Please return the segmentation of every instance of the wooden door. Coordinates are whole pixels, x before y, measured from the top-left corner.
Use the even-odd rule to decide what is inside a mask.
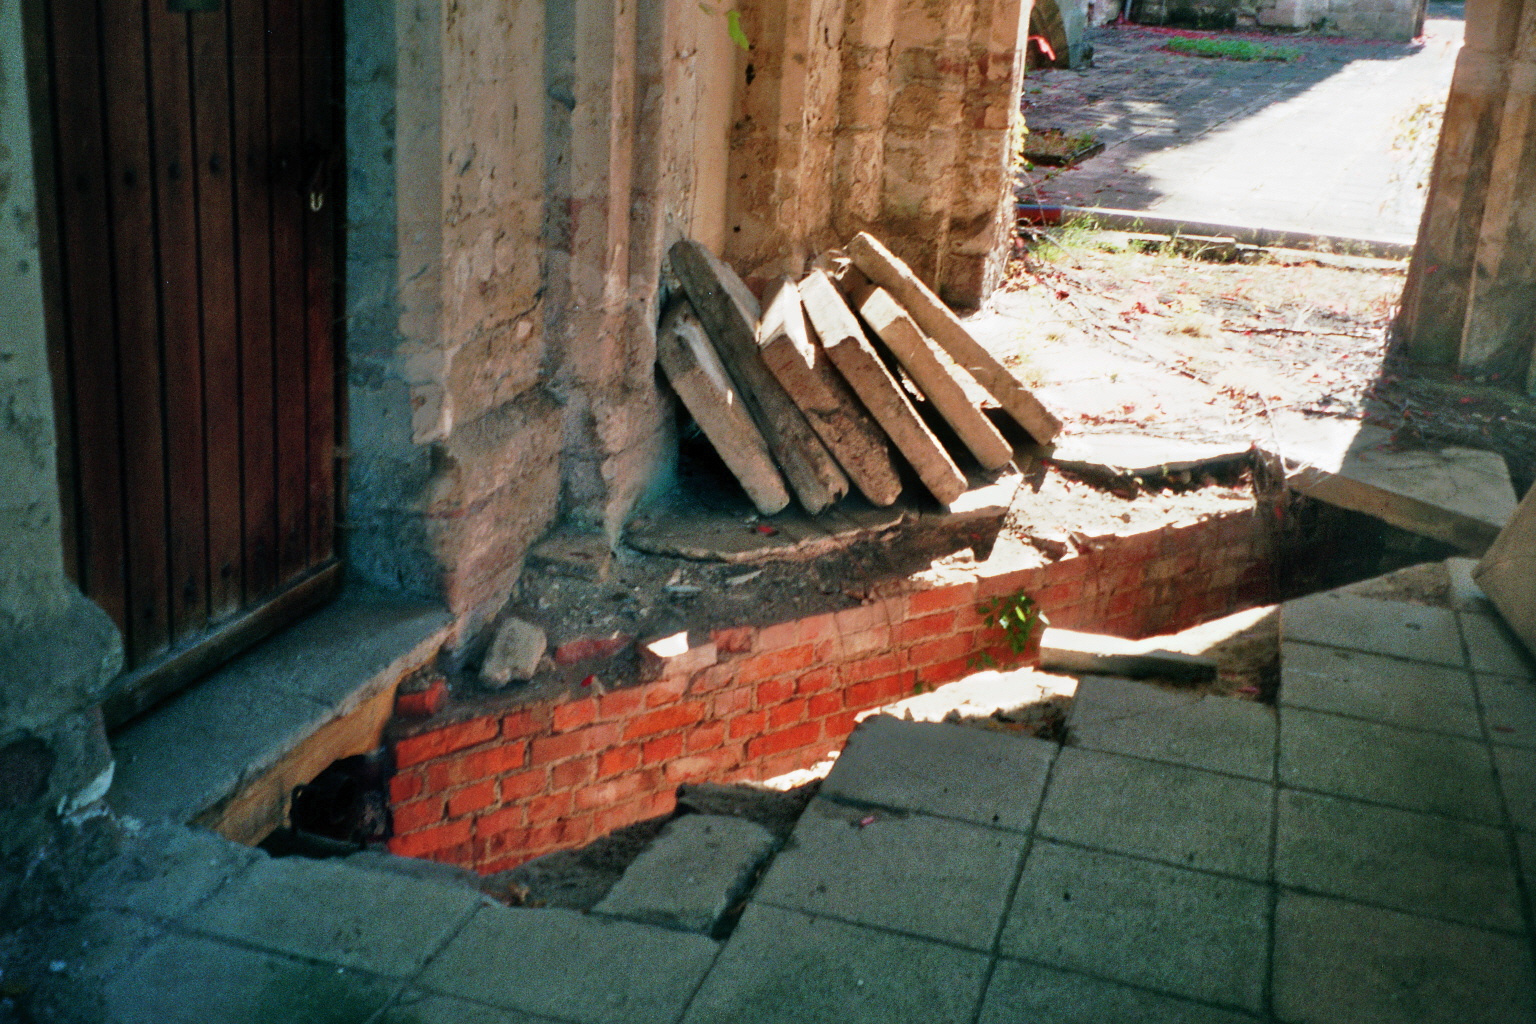
[[[110,721],[124,720],[332,593],[340,577],[335,544],[338,417],[335,326],[340,103],[336,80],[337,0],[53,0],[34,16],[53,146],[39,162],[56,204],[45,223],[67,561],[82,590],[107,610],[124,633],[129,669],[106,705]]]

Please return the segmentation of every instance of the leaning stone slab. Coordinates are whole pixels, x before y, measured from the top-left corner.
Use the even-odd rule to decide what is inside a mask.
[[[800,285],[803,303],[822,346],[857,395],[938,500],[946,505],[958,498],[966,489],[965,477],[917,413],[868,340],[840,293],[822,271],[812,271]]]
[[[1012,461],[1012,448],[993,424],[967,397],[962,387],[909,315],[883,288],[863,289],[854,301],[861,316],[896,356],[912,379],[983,467],[989,470],[999,469]]]
[[[679,302],[665,314],[657,336],[657,360],[673,388],[760,513],[767,515],[782,511],[790,502],[789,494],[769,452],[768,445],[740,399],[737,390],[706,335],[705,329],[687,302]]]
[[[985,387],[1009,414],[1040,444],[1049,444],[1060,431],[1061,423],[1001,362],[976,341],[949,309],[907,266],[871,235],[862,231],[849,244],[847,252],[857,266],[874,283],[887,290],[912,316],[919,327]]]
[[[737,391],[805,509],[815,515],[846,494],[850,482],[779,382],[767,368],[757,347],[757,327],[761,313],[756,300],[734,272],[704,247],[687,239],[676,242],[669,252],[669,265],[681,282],[708,335],[737,386]]]
[[[1369,514],[1399,528],[1454,545],[1475,556],[1485,552],[1515,512],[1517,501],[1504,459],[1495,453],[1458,447],[1411,451],[1392,449],[1390,432],[1378,427],[1360,427],[1352,421],[1313,422],[1301,418],[1282,421],[1281,443],[1288,486],[1299,493],[1344,508]]]
[[[901,484],[884,435],[828,360],[826,352],[812,341],[797,285],[787,276],[770,287],[766,307],[758,332],[758,344],[764,361],[862,494],[878,507],[891,505],[900,494]]]
[[[1048,627],[1041,636],[1040,669],[1047,672],[1087,673],[1138,678],[1152,677],[1193,682],[1205,681],[1215,678],[1219,666],[1213,658],[1159,649],[1154,642],[1125,640],[1121,638]]]
[[[751,886],[756,870],[773,851],[775,838],[760,825],[734,817],[718,815],[686,815],[669,822],[653,842],[637,858],[594,911],[603,914],[708,935]]]
[[[1520,505],[1509,523],[1499,535],[1473,573],[1474,579],[1532,654],[1536,657],[1536,488],[1532,488]]]

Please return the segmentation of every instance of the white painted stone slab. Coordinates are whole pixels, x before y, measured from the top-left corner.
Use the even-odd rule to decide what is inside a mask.
[[[1077,471],[1094,471],[1113,476],[1157,476],[1173,472],[1194,470],[1211,463],[1235,461],[1248,453],[1248,446],[1230,442],[1221,443],[1197,442],[1139,434],[1114,434],[1079,434],[1062,438],[1054,448],[1050,459],[1060,466]]]
[[[1532,654],[1536,657],[1536,488],[1532,488],[1507,526],[1499,535],[1474,572],[1474,579]]]

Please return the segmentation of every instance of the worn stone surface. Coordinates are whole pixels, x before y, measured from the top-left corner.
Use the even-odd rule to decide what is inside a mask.
[[[1504,618],[1520,637],[1532,656],[1536,658],[1536,487],[1526,496],[1508,525],[1484,556],[1474,573],[1474,578]]]
[[[1477,738],[1481,735],[1475,694],[1469,674],[1464,670],[1291,641],[1282,644],[1279,703],[1286,706],[1365,718],[1388,724]]]
[[[904,722],[888,716],[875,716],[860,724],[819,791],[826,798],[948,816],[985,825],[1024,830],[1030,827],[1057,747],[1045,741],[968,729],[942,723]]]
[[[1528,747],[1536,747],[1536,681],[1481,674],[1476,675],[1476,685],[1489,740],[1494,744]]]
[[[691,306],[682,302],[670,308],[657,334],[657,359],[674,390],[759,511],[769,515],[787,507],[790,497],[764,437],[756,425]]]
[[[92,906],[166,920],[177,920],[208,897],[232,877],[264,858],[259,852],[205,831],[167,824],[150,825],[127,841],[117,856],[92,874],[82,887],[82,895]]]
[[[593,909],[598,913],[708,935],[751,884],[758,866],[773,852],[775,837],[761,826],[738,818],[718,815],[689,814],[669,822],[655,840],[633,861],[605,898]]]
[[[1473,613],[1460,613],[1458,617],[1461,625],[1471,667],[1475,671],[1526,679],[1536,679],[1536,652],[1527,649],[1505,621],[1497,616]]]
[[[899,813],[815,800],[806,808],[795,828],[793,840],[775,860],[755,895],[755,901],[855,923],[900,931],[984,951],[990,948],[1025,842],[1016,834],[913,813]],[[943,857],[930,856],[941,849]]]
[[[764,362],[756,344],[760,310],[757,302],[733,271],[706,248],[686,239],[675,243],[669,251],[669,265],[681,282],[709,338],[719,354],[748,409],[802,505],[814,515],[848,493],[848,479]]]
[[[996,398],[1003,408],[1040,444],[1049,444],[1059,431],[1061,424],[1010,371],[976,341],[948,308],[912,271],[870,234],[862,232],[849,242],[847,250],[859,269],[903,306],[921,329]]]
[[[917,472],[926,487],[941,503],[948,504],[965,492],[966,479],[930,429],[925,425],[866,337],[839,292],[822,271],[812,271],[801,284],[802,301],[821,346],[882,429]]]
[[[1312,498],[1371,515],[1400,528],[1458,546],[1474,556],[1484,553],[1514,513],[1516,498],[1504,459],[1495,453],[1460,447],[1410,451],[1393,449],[1388,430],[1337,420],[1320,424],[1294,418],[1285,425],[1282,447],[1288,487]]]
[[[1110,675],[1138,678],[1153,677],[1194,682],[1215,678],[1218,665],[1212,658],[1161,649],[1157,646],[1158,638],[1147,641],[1133,641],[1111,636],[1049,627],[1042,632],[1040,643],[1040,668],[1045,671]]]
[[[1459,668],[1465,664],[1455,612],[1450,610],[1367,598],[1331,591],[1284,603],[1281,613],[1282,639],[1348,649]]]
[[[1274,710],[1255,702],[1228,698],[1176,693],[1119,679],[1091,676],[1080,681],[1066,725],[1072,742],[1083,747],[1168,762],[1272,782],[1276,729]]]
[[[1041,841],[1031,847],[1000,943],[1002,953],[1066,969],[1078,969],[1114,980],[1256,1011],[1262,1010],[1270,894],[1262,885]]]
[[[978,408],[972,404],[954,374],[963,371],[939,357],[911,318],[883,288],[862,289],[849,297],[862,318],[894,354],[917,386],[985,469],[997,470],[1013,461],[1012,447]]]
[[[1148,1024],[1252,1024],[1250,1016],[1099,979],[1005,959],[995,968],[979,1020],[980,1024],[1015,1024],[1020,1021],[1037,1021],[1043,1024],[1101,1024],[1106,1021],[1136,1021]]]
[[[1504,831],[1447,818],[1288,790],[1281,794],[1278,811],[1275,867],[1277,882],[1289,886],[1489,928],[1518,931],[1523,923],[1515,866]]]
[[[525,681],[533,678],[547,647],[547,638],[544,630],[538,625],[510,616],[499,625],[480,669],[481,681],[497,689],[515,681]]]
[[[766,363],[861,493],[878,507],[892,504],[900,494],[901,486],[887,440],[832,365],[824,349],[813,341],[797,287],[787,276],[769,287],[764,315],[758,331],[758,346]]]

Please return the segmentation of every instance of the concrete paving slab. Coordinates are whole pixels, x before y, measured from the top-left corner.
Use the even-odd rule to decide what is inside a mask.
[[[1503,822],[1485,745],[1462,738],[1410,730],[1294,708],[1280,710],[1280,780],[1282,785],[1495,825]]]
[[[401,996],[379,1020],[378,1024],[556,1024],[553,1019],[438,995],[419,990],[411,990]]]
[[[152,947],[138,963],[108,982],[104,990],[104,1020],[117,1024],[264,1024],[280,1021],[302,1021],[314,1024],[362,1024],[380,1010],[399,983],[326,963],[308,962],[219,942],[202,936],[171,936]]]
[[[1219,664],[1212,658],[1164,649],[1160,645],[1170,638],[1160,637],[1143,640],[1128,640],[1118,637],[1047,627],[1040,636],[1039,665],[1042,670],[1052,671],[1197,682],[1215,679]]]
[[[1281,683],[1278,699],[1280,705],[1366,718],[1393,725],[1481,738],[1475,692],[1468,671],[1300,642],[1286,642],[1281,645]]]
[[[1488,928],[1519,931],[1523,925],[1515,866],[1511,859],[1508,838],[1502,830],[1451,819],[1293,791],[1281,791],[1278,815],[1275,872],[1280,884]]]
[[[1519,639],[1504,621],[1479,614],[1459,613],[1471,666],[1478,671],[1536,681],[1536,657],[1524,649]]]
[[[1045,741],[939,723],[905,722],[884,715],[865,720],[852,736],[822,786],[820,796],[952,817],[985,825],[1022,830],[1031,827],[1051,763],[1059,748]]]
[[[1014,833],[914,814],[896,814],[838,805],[819,799],[808,805],[784,851],[777,857],[755,894],[756,901],[867,925],[897,930],[985,951],[991,949],[1026,840]]]
[[[690,1007],[684,1024],[743,1024],[772,1021],[776,1024],[825,1024],[839,1020],[867,1024],[969,1024],[974,1018],[989,961],[987,955],[755,903],[747,910],[731,940]]]
[[[1488,739],[1494,744],[1536,748],[1536,681],[1503,677],[1478,673],[1475,677]]]
[[[617,917],[709,935],[723,915],[749,889],[757,870],[777,845],[773,835],[757,823],[723,815],[689,814],[669,822],[647,848],[626,868],[623,875],[594,910]]]
[[[1106,1024],[1110,1022],[1135,1022],[1139,1024],[1252,1024],[1254,1017],[1093,978],[1004,959],[998,962],[988,988],[978,1024]]]
[[[1521,831],[1536,832],[1536,750],[1495,745],[1492,750],[1500,789],[1504,797],[1511,822]]]
[[[1272,787],[1259,782],[1095,751],[1065,748],[1056,763],[1037,827],[1039,835],[1106,851],[1145,857],[1178,865],[1227,873],[1257,880],[1267,879],[1272,815]]]
[[[1276,725],[1273,710],[1256,702],[1172,692],[1120,679],[1092,676],[1081,679],[1067,723],[1073,745],[1269,781],[1273,780]]]
[[[232,878],[265,857],[261,853],[205,831],[167,824],[145,828],[127,841],[121,854],[98,869],[85,883],[81,891],[91,906],[122,911],[164,920],[176,920]]]
[[[704,937],[555,909],[508,908],[484,906],[432,961],[416,983],[433,992],[500,1007],[590,1024],[629,1024],[637,1021],[675,1021],[717,954],[719,945]]]
[[[462,924],[475,907],[487,899],[473,890],[321,861],[293,857],[260,861],[186,918],[186,924],[200,931],[271,950],[399,978],[409,977],[420,969],[425,958]]]
[[[1536,909],[1536,832],[1521,832],[1516,835],[1518,854],[1525,879],[1527,896],[1533,903],[1533,909]]]
[[[1475,556],[1485,552],[1516,511],[1517,500],[1504,459],[1494,452],[1458,447],[1408,451],[1394,449],[1390,431],[1343,420],[1312,421],[1303,417],[1287,417],[1281,427],[1287,486],[1314,499],[1374,516],[1394,526],[1454,545]]]
[[[1282,891],[1277,909],[1274,962],[1275,1013],[1284,1020],[1334,1024],[1513,1024],[1536,1019],[1536,1000],[1529,949],[1525,939],[1326,898]]]
[[[1455,613],[1446,609],[1371,599],[1331,591],[1284,603],[1281,612],[1281,638],[1457,667],[1465,665]]]
[[[1536,488],[1532,488],[1525,496],[1509,525],[1500,535],[1474,571],[1474,578],[1532,655],[1536,657]]]
[[[1001,939],[1000,952],[1062,968],[1082,970],[1119,981],[1254,1011],[1263,1010],[1269,927],[1270,896],[1268,886],[1040,841],[1031,848]]]

